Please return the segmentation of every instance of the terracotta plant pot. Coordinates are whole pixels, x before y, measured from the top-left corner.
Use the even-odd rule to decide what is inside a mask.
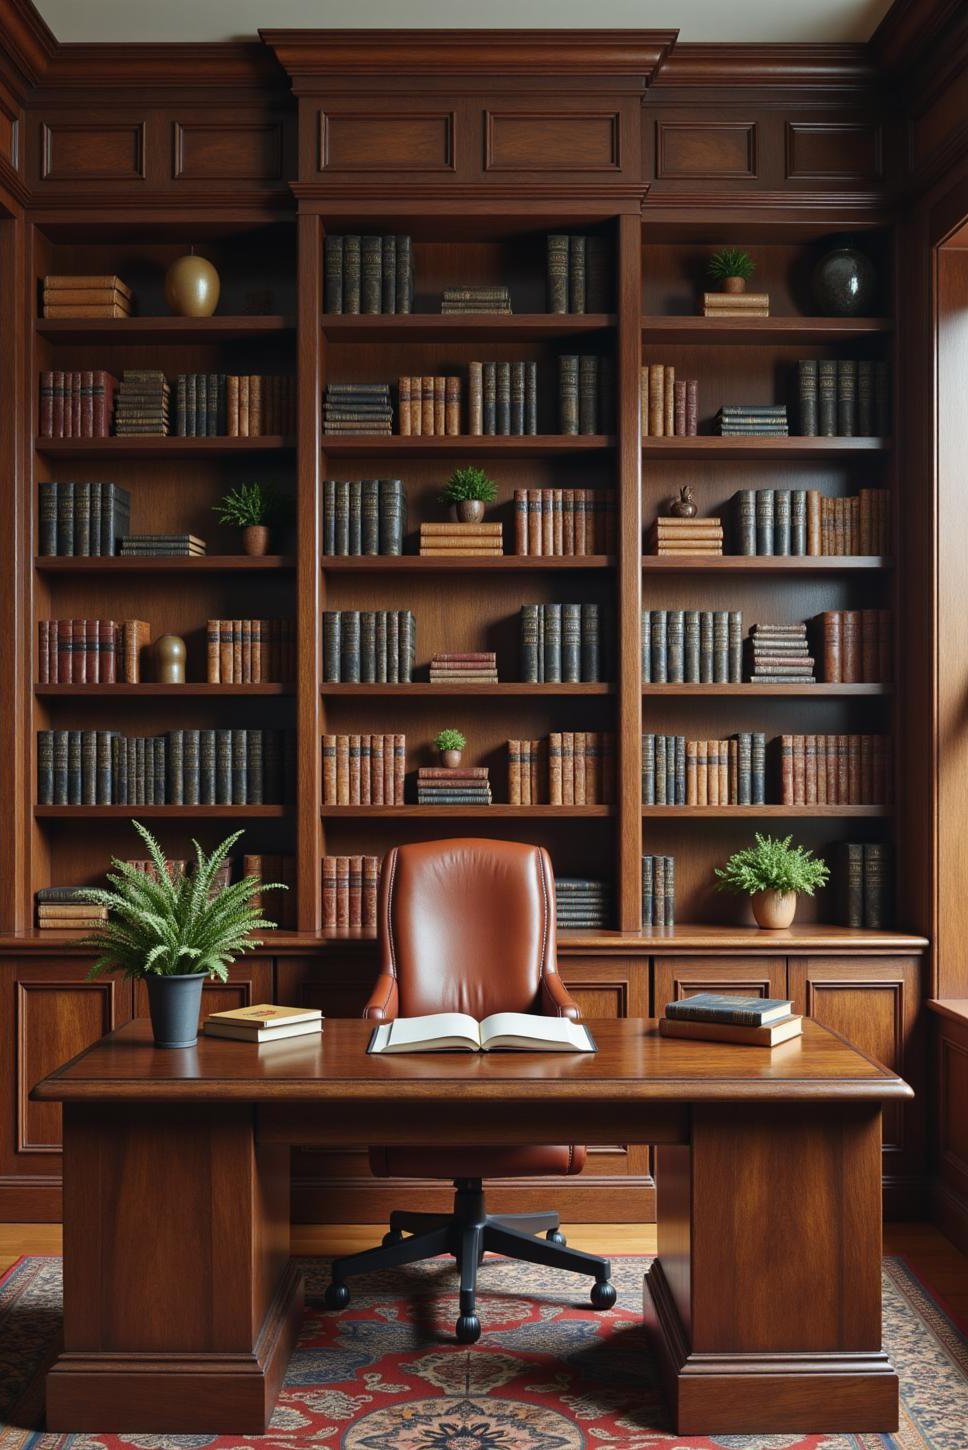
[[[782,892],[771,890],[764,890],[753,895],[751,899],[754,917],[759,927],[772,930],[790,928],[795,918],[797,903],[797,895],[794,891]]]
[[[462,751],[455,749],[441,751],[441,761],[443,766],[447,768],[456,768],[460,766],[462,758]]]
[[[722,291],[729,294],[741,294],[745,292],[746,288],[746,279],[738,276],[731,276],[723,279],[722,286]]]
[[[461,523],[477,523],[482,521],[484,517],[485,505],[482,500],[472,499],[459,502],[456,506],[457,518]]]
[[[245,554],[249,556],[264,556],[268,553],[269,545],[269,528],[264,525],[252,525],[242,529],[242,543]]]

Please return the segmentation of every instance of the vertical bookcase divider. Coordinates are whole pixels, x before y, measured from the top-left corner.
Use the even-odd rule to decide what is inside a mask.
[[[298,930],[317,933],[321,926],[321,880],[322,824],[320,812],[321,790],[321,627],[322,587],[320,537],[320,394],[326,359],[323,354],[321,274],[322,228],[318,214],[302,213],[298,219],[297,403],[297,530],[296,549],[297,675],[296,684],[298,756],[296,814],[298,905]]]

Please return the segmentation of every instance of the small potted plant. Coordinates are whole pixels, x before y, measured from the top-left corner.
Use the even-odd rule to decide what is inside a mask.
[[[717,250],[710,258],[707,265],[707,272],[711,279],[720,283],[722,292],[736,294],[745,292],[747,282],[751,279],[755,270],[755,264],[749,254],[741,249],[728,247]]]
[[[462,732],[454,728],[447,728],[440,731],[434,740],[434,747],[440,754],[441,762],[444,767],[455,768],[460,766],[462,758],[462,752],[466,745],[466,739]]]
[[[475,466],[466,466],[455,470],[445,485],[439,500],[454,507],[459,522],[469,523],[480,522],[484,516],[485,504],[493,502],[497,492],[496,486],[483,469]]]
[[[830,878],[827,864],[803,846],[791,846],[792,836],[781,839],[754,833],[755,844],[733,854],[723,868],[716,868],[717,889],[749,896],[756,922],[762,928],[775,930],[789,927],[795,918],[798,894],[811,895]]]
[[[244,832],[235,832],[208,854],[194,840],[195,868],[176,879],[159,844],[142,823],[131,821],[148,849],[155,873],[149,876],[128,862],[114,858],[107,879],[112,889],[86,888],[83,899],[108,909],[107,921],[79,944],[99,951],[88,977],[119,971],[125,979],[142,979],[146,981],[155,1046],[186,1047],[196,1043],[203,982],[210,977],[225,982],[231,962],[262,945],[250,932],[277,925],[261,916],[251,899],[262,890],[287,889],[280,883],[263,883],[254,875],[218,889],[215,880],[231,849]]]
[[[279,502],[274,489],[269,485],[254,482],[242,484],[228,493],[212,508],[221,523],[239,528],[242,533],[242,544],[244,552],[250,556],[263,556],[268,553],[270,539],[269,524],[278,511]]]

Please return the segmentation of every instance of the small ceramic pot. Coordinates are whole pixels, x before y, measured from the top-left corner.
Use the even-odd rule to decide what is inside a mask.
[[[209,317],[216,311],[220,293],[220,279],[216,268],[202,256],[186,255],[173,262],[166,273],[165,282],[165,299],[174,314],[189,317]]]
[[[461,523],[478,523],[484,519],[485,505],[482,500],[471,499],[459,502],[456,506],[457,518]]]
[[[730,276],[723,279],[722,286],[722,291],[729,294],[741,294],[745,292],[746,288],[746,279],[739,276]]]
[[[184,640],[177,635],[167,634],[156,639],[153,649],[156,682],[160,683],[181,684],[185,683],[185,665],[187,652]]]
[[[759,927],[772,930],[789,928],[794,921],[797,905],[797,895],[794,891],[783,892],[772,890],[765,890],[753,895],[751,899],[754,917]]]
[[[462,758],[462,751],[457,749],[450,749],[441,752],[441,761],[443,766],[447,768],[456,768],[460,766]]]
[[[149,975],[146,980],[149,1002],[149,1008],[155,1046],[169,1048],[192,1047],[197,1041],[202,989],[205,978],[204,974],[164,976]]]
[[[263,557],[268,553],[269,545],[269,528],[264,525],[249,525],[242,530],[242,544],[245,555]]]

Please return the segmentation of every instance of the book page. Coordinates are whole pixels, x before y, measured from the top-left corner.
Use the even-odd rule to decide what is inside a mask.
[[[408,1018],[398,1018],[378,1029],[371,1048],[372,1052],[451,1048],[478,1050],[480,1046],[479,1027],[477,1021],[466,1013],[437,1013]]]
[[[496,1048],[516,1048],[520,1050],[562,1050],[585,1051],[593,1050],[587,1029],[581,1023],[574,1023],[567,1019],[534,1014],[504,1012],[492,1014],[480,1023],[481,1044],[484,1051]]]

